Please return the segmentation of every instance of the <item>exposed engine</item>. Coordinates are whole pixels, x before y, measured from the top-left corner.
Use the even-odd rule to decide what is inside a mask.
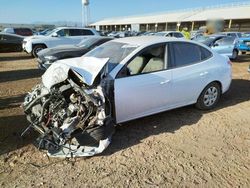
[[[30,124],[30,126],[40,133],[40,137],[37,139],[36,144],[39,149],[46,150],[48,151],[49,155],[68,157],[77,156],[90,156],[101,152],[109,145],[110,141],[109,137],[112,133],[112,128],[108,130],[108,126],[113,127],[109,115],[106,114],[106,103],[104,93],[102,90],[101,86],[94,88],[90,88],[84,84],[76,73],[72,71],[70,71],[67,79],[60,83],[56,84],[49,89],[44,86],[44,84],[37,85],[32,92],[27,95],[23,104],[24,111]]]

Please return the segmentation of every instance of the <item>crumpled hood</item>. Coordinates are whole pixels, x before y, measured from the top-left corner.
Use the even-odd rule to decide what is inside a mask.
[[[49,89],[53,86],[64,81],[68,78],[68,73],[70,69],[78,73],[82,78],[84,82],[85,83],[90,86],[94,83],[95,79],[100,72],[106,64],[108,62],[109,58],[105,58],[85,57],[78,57],[80,58],[76,58],[61,60],[54,63],[49,67],[42,77],[42,81],[45,87]]]

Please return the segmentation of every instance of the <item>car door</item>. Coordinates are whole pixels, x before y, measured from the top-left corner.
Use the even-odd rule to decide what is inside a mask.
[[[195,103],[201,92],[205,88],[208,83],[210,72],[208,71],[210,66],[209,59],[212,55],[210,51],[196,44],[185,42],[172,42],[171,45],[171,55],[174,62],[174,66],[172,70],[173,71],[172,76],[172,83],[173,87],[172,88],[173,94],[171,100],[173,104],[173,107],[178,107],[187,105]]]
[[[217,52],[218,53],[222,55],[231,56],[235,46],[234,42],[235,38],[233,37],[224,37],[216,41],[215,42],[213,46],[211,48]]]
[[[171,92],[171,87],[172,71],[168,69],[168,47],[165,43],[148,47],[140,52],[128,62],[118,74],[114,84],[116,119],[117,123],[119,123],[131,120],[142,117],[162,111],[166,109],[171,102],[170,100]]]

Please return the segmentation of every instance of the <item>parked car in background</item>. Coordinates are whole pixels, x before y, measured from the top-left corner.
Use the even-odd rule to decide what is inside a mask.
[[[240,32],[223,32],[219,34],[221,34],[228,35],[226,36],[234,37],[238,39],[242,37],[242,33]]]
[[[180,38],[184,39],[185,37],[181,32],[175,31],[165,31],[161,32],[155,33],[155,36],[159,36],[170,37]]]
[[[80,43],[85,37],[86,36],[90,36],[95,35],[99,36],[99,34],[96,30],[88,28],[79,28],[65,27],[62,27],[55,29],[52,31],[43,36],[43,35],[34,36],[25,38],[23,42],[23,48],[26,52],[31,54],[33,57],[37,57],[37,53],[42,50],[46,48],[50,48],[55,47],[61,45],[65,45],[70,44],[74,45]]]
[[[114,125],[154,114],[188,105],[195,104],[198,109],[207,110],[214,108],[218,103],[222,94],[229,89],[231,82],[231,63],[228,58],[212,51],[204,45],[181,39],[152,36],[150,37],[132,37],[113,40],[98,47],[81,57],[62,60],[58,61],[50,66],[42,77],[42,83],[26,96],[23,107],[31,126],[42,135],[37,139],[40,149],[48,150],[50,156],[61,157],[68,157],[91,156],[102,152],[110,143],[111,137],[114,132]],[[90,148],[86,141],[87,137],[96,142]],[[73,150],[65,150],[69,147]],[[75,141],[71,142],[74,137]]]
[[[93,36],[89,37],[87,37],[80,42],[79,44],[75,45],[64,45],[52,48],[48,48],[40,51],[37,58],[38,63],[38,67],[43,70],[47,69],[52,63],[58,60],[70,58],[80,57],[89,51],[100,45],[113,39],[114,38],[109,37]]]
[[[24,36],[31,36],[33,35],[33,31],[29,28],[5,28],[3,31],[3,32],[13,34]]]
[[[45,35],[53,30],[54,29],[46,29],[41,31],[40,31],[35,34],[37,35]]]
[[[234,37],[227,36],[223,35],[211,35],[207,36],[203,36],[205,37],[199,39],[198,41],[208,46],[213,50],[222,55],[228,56],[230,59],[235,60],[238,58],[239,51],[237,48],[237,39]]]
[[[0,36],[0,52],[18,52],[22,51],[22,44],[24,37],[19,35],[12,34],[6,33],[2,33],[1,31]]]
[[[244,33],[241,38],[239,38],[237,46],[238,50],[242,53],[245,54],[245,53],[250,51],[250,33]]]

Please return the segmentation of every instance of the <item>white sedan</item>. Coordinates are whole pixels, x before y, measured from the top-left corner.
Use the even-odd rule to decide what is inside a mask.
[[[42,149],[48,149],[50,154],[56,156],[73,156],[90,156],[102,152],[110,142],[110,137],[113,133],[115,124],[121,123],[183,106],[195,104],[198,109],[206,110],[214,108],[222,95],[229,89],[231,82],[231,63],[228,58],[220,55],[201,44],[180,39],[153,36],[149,37],[135,37],[119,39],[108,42],[96,48],[80,58],[67,59],[56,62],[46,71],[42,78],[42,84],[36,87],[25,99],[24,108],[32,127],[43,135],[38,140]],[[92,138],[97,146],[85,148],[90,145],[85,139]],[[74,145],[69,145],[74,137],[77,141]],[[74,152],[65,151],[65,148],[74,148]]]

